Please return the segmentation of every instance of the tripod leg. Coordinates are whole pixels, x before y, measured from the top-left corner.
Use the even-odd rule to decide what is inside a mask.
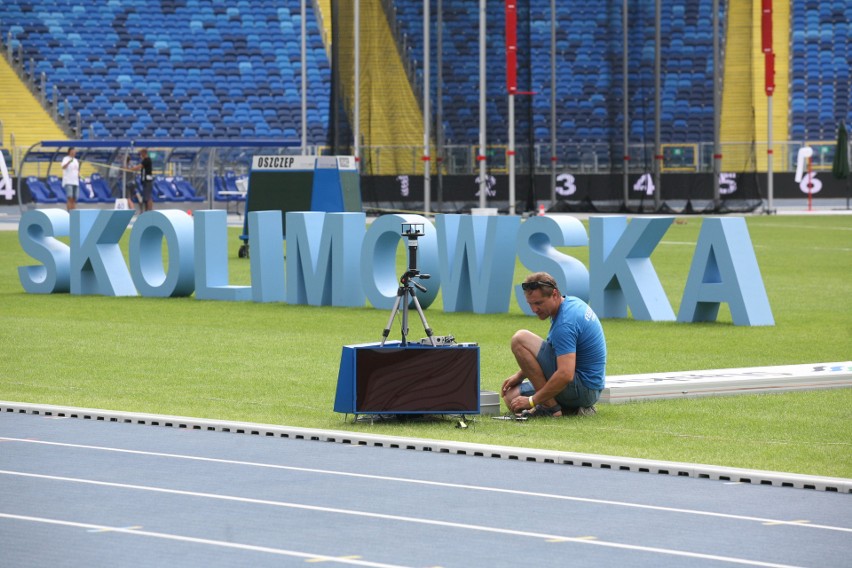
[[[401,296],[398,295],[395,301],[387,326],[383,331],[383,337],[381,343],[383,347],[390,332],[391,327],[394,319],[398,311],[401,299]]]
[[[425,317],[424,313],[418,300],[416,296],[412,292],[412,299],[416,309],[419,315],[425,331],[429,339],[432,346],[437,346],[433,337],[433,330],[429,327]]]
[[[402,339],[400,344],[404,347],[408,345],[407,338],[409,330],[408,316],[409,304],[408,297],[410,294],[413,298],[413,295],[408,287],[401,289],[402,294],[401,298],[402,306],[401,329],[401,333]]]

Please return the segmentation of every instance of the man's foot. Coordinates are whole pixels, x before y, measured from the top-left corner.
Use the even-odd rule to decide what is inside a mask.
[[[538,404],[532,409],[523,410],[518,416],[525,418],[554,417],[562,417],[562,410],[560,405],[555,405],[551,407],[546,407],[542,404]]]
[[[573,416],[592,416],[596,414],[596,408],[594,405],[589,407],[581,407],[569,409],[566,411],[566,415]]]

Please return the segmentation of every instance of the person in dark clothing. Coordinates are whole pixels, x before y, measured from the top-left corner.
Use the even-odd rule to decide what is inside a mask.
[[[140,163],[130,168],[132,171],[139,171],[142,185],[141,205],[143,212],[153,210],[153,182],[154,178],[152,161],[146,149],[140,149],[139,154],[141,159]]]

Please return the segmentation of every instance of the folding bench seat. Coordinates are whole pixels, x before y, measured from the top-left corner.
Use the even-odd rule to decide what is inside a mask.
[[[175,176],[172,180],[172,185],[174,186],[176,193],[182,197],[184,201],[197,202],[201,202],[206,201],[204,197],[198,195],[196,191],[188,181],[183,176]]]
[[[40,203],[55,203],[59,202],[59,199],[53,195],[43,183],[36,176],[30,176],[26,178],[26,183],[33,201]]]
[[[114,200],[115,198],[112,194],[112,192],[107,183],[101,175],[95,172],[89,177],[89,182],[96,197],[102,202],[109,202]]]
[[[67,200],[66,194],[59,177],[54,175],[49,175],[46,180],[46,187],[50,194],[57,199],[57,202],[65,203]]]

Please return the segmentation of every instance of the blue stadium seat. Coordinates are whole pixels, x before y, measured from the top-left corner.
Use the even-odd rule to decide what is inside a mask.
[[[152,187],[152,197],[155,202],[172,202],[183,201],[183,199],[177,195],[171,183],[169,183],[163,175],[155,175]]]
[[[57,202],[61,202],[63,203],[67,202],[66,192],[62,186],[61,179],[54,175],[49,175],[46,180],[46,187],[47,189],[53,197],[57,198]]]
[[[79,192],[77,202],[80,203],[102,203],[101,199],[96,195],[88,179],[80,178]]]
[[[30,176],[25,179],[27,187],[28,188],[33,201],[40,203],[56,203],[60,201],[36,176]]]
[[[205,201],[205,197],[197,195],[197,192],[187,180],[181,176],[175,176],[172,180],[172,184],[175,190],[175,193],[185,201],[196,202],[201,202]]]
[[[791,71],[790,94],[791,105],[790,136],[796,139],[833,139],[836,134],[837,122],[852,120],[852,100],[849,94],[852,90],[849,69],[848,55],[852,50],[852,36],[849,32],[848,23],[852,18],[852,3],[841,0],[828,0],[821,2],[794,0],[791,4]]]
[[[299,0],[286,0],[229,6],[230,11],[186,1],[151,3],[134,0],[100,0],[91,6],[69,5],[65,0],[34,0],[30,2],[4,3],[0,31],[5,36],[12,31],[12,47],[23,44],[25,60],[33,59],[37,70],[46,72],[49,90],[56,86],[62,99],[75,96],[70,115],[80,112],[87,135],[90,125],[97,136],[121,138],[132,132],[158,136],[183,134],[163,122],[178,124],[193,113],[182,108],[185,98],[203,95],[200,101],[217,110],[226,99],[246,101],[252,93],[270,93],[268,76],[297,77],[300,59],[273,58],[275,50],[299,45]],[[307,21],[311,83],[325,93],[329,92],[330,70],[313,6],[310,2]],[[316,102],[321,112],[310,128],[321,134],[310,143],[325,143],[328,124],[328,96],[318,96]],[[120,109],[123,104],[135,120],[153,115],[155,110],[164,116],[153,129],[115,119],[129,116],[108,109]],[[294,126],[290,116],[283,112],[264,119],[272,127]],[[201,118],[213,124],[212,132],[222,118],[214,111]],[[273,101],[282,109],[283,99]],[[288,11],[279,11],[283,3]],[[228,90],[216,92],[222,85]]]
[[[111,194],[113,193],[101,175],[95,172],[90,175],[89,184],[94,195],[97,200],[104,203],[114,201],[115,197]]]
[[[300,95],[291,78],[299,77],[299,0],[267,2],[234,1],[223,6],[192,0],[152,3],[139,0],[97,0],[96,6],[68,5],[67,0],[32,0],[4,3],[0,31],[5,39],[11,31],[13,49],[22,44],[25,57],[46,73],[50,90],[54,85],[84,121],[85,136],[113,137],[136,136],[259,136],[301,133]],[[558,122],[575,124],[593,142],[621,141],[621,3],[599,4],[571,0],[557,2],[558,83],[556,87]],[[852,86],[848,61],[852,43],[852,3],[845,0],[792,0],[790,44],[790,132],[805,132],[810,139],[833,139],[838,120],[852,120]],[[663,3],[663,115],[663,142],[683,142],[679,120],[687,122],[690,140],[712,140],[712,65],[711,7],[706,0]],[[444,90],[445,135],[457,143],[477,143],[478,90],[478,12],[469,9],[469,0],[445,0],[444,79],[453,88]],[[521,89],[536,91],[528,112],[516,112],[516,133],[532,132],[538,141],[549,141],[549,98],[550,0],[531,0],[518,6],[529,9],[531,21],[519,28],[519,60],[530,54],[529,75],[520,72]],[[646,122],[653,113],[653,2],[630,4],[630,125],[632,142],[648,141]],[[324,144],[328,135],[330,68],[312,4],[308,2],[309,143]],[[505,141],[508,109],[505,93],[504,47],[501,41],[488,41],[489,140],[496,144]],[[410,58],[422,63],[422,1],[390,0],[395,6],[401,32],[410,37]],[[488,0],[490,38],[503,38],[502,1]],[[723,34],[727,1],[722,1]],[[811,100],[824,101],[812,108]],[[518,105],[531,103],[521,98]]]

